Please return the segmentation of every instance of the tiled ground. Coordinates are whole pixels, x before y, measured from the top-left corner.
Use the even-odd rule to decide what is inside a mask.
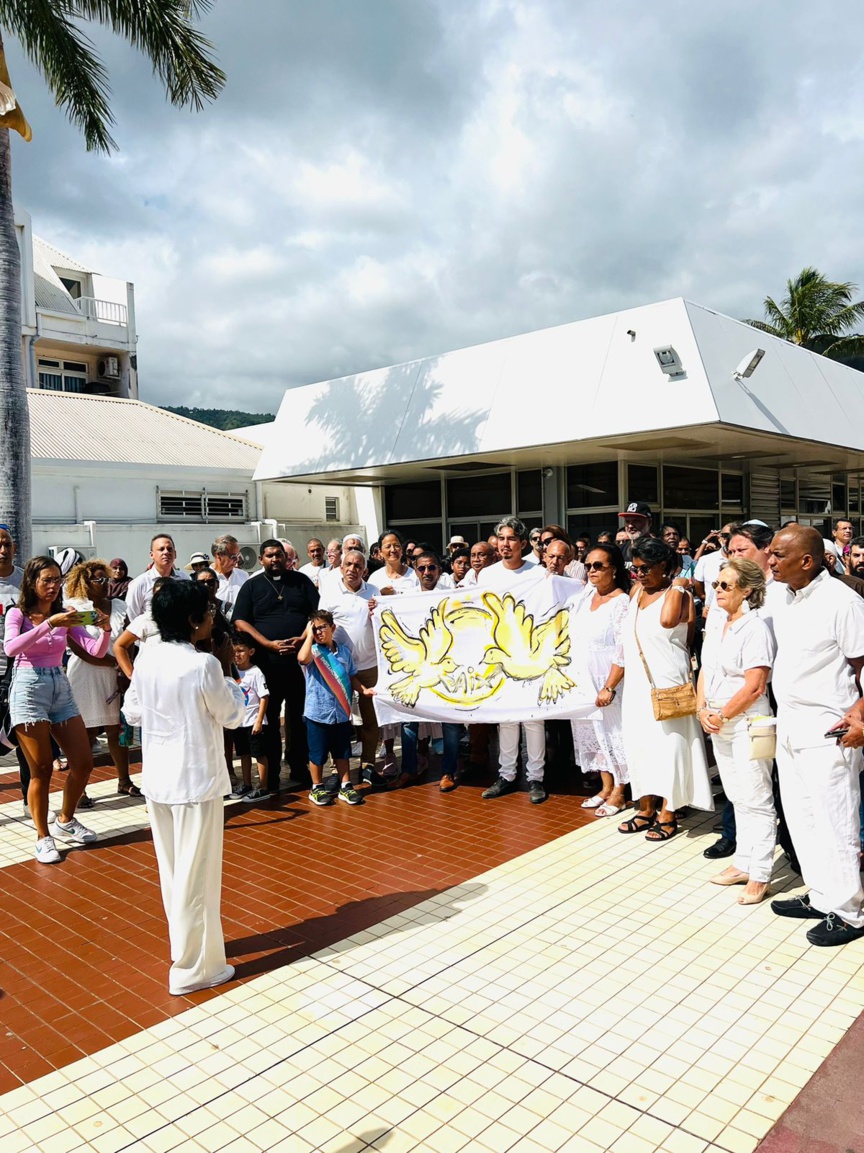
[[[259,808],[227,808],[225,933],[242,982],[190,998],[169,998],[165,990],[166,944],[151,846],[145,828],[73,853],[54,870],[20,859],[0,870],[4,1087],[17,1086],[0,1098],[1,1151],[137,1150],[230,1153],[379,1150],[486,1151],[613,1150],[617,1153],[740,1153],[755,1149],[864,1009],[864,948],[813,950],[803,939],[807,924],[775,918],[766,906],[739,908],[735,891],[705,884],[717,867],[701,858],[714,817],[700,814],[668,845],[618,835],[612,823],[585,817],[574,796],[558,795],[533,808],[523,793],[484,803],[476,786],[442,797],[433,783],[371,799],[363,809],[310,810],[300,798]],[[834,1149],[792,1115],[770,1140],[802,1139],[770,1147],[781,1153]],[[145,821],[143,805],[124,802],[114,818],[124,827]],[[794,888],[799,881],[778,861],[774,884]]]

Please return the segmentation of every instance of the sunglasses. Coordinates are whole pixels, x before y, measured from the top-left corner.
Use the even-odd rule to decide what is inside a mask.
[[[328,630],[331,626],[325,623],[324,624],[314,625],[313,624],[312,631],[314,633],[322,632]]]
[[[716,591],[718,589],[725,592],[738,587],[737,585],[723,580],[716,580],[712,582],[712,588]]]
[[[95,584],[99,585],[108,583],[108,577],[90,577],[88,583]]]
[[[198,584],[213,586],[216,587],[217,581],[212,578],[208,577],[197,581]]]
[[[586,571],[602,571],[610,567],[602,562],[586,562],[585,565]]]
[[[431,565],[418,565],[415,570],[419,573],[432,572],[438,571],[438,566],[433,564]]]
[[[653,565],[649,566],[643,565],[638,565],[633,564],[631,568],[631,572],[635,578],[640,579],[650,572],[650,571],[655,568],[659,565]]]

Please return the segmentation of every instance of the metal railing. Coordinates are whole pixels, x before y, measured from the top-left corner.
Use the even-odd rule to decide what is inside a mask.
[[[90,297],[81,297],[73,300],[74,305],[80,314],[86,319],[125,326],[128,324],[128,314],[126,305]]]

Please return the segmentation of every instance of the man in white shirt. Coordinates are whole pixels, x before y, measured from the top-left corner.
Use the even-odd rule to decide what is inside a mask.
[[[154,582],[160,577],[170,577],[180,580],[190,580],[189,574],[175,567],[176,551],[173,539],[169,534],[158,533],[151,540],[150,556],[153,563],[146,571],[133,579],[128,588],[126,600],[128,616],[131,621],[141,615],[148,609],[152,600]]]
[[[777,764],[784,810],[809,894],[772,902],[772,911],[781,916],[819,919],[819,924],[806,933],[809,943],[821,946],[839,945],[864,936],[864,896],[859,869],[860,753],[825,735],[840,725],[842,716],[859,700],[858,681],[864,661],[864,605],[861,598],[825,570],[822,538],[815,529],[795,524],[780,531],[773,539],[769,563],[775,579],[787,585],[786,603],[774,609],[774,629],[778,647],[772,682],[777,703]]]
[[[377,682],[377,663],[371,614],[377,590],[362,579],[367,564],[364,554],[355,548],[343,551],[341,572],[323,586],[319,607],[331,612],[337,627],[334,637],[338,643],[346,643],[351,649],[359,680],[364,687],[374,687]],[[372,698],[359,695],[358,700],[361,719],[361,774],[368,780],[374,769],[379,737],[379,731]]]
[[[854,530],[851,521],[839,517],[832,522],[832,540],[826,544],[826,551],[829,546],[845,571],[846,568],[846,551],[852,540]]]
[[[323,542],[317,538],[312,538],[307,542],[306,551],[310,561],[298,570],[308,577],[318,590],[321,575],[328,570],[325,559],[325,550]]]
[[[693,575],[693,582],[696,594],[703,602],[703,617],[707,617],[709,611],[716,602],[716,594],[712,586],[728,557],[727,549],[733,524],[727,523],[718,531],[712,532],[702,543],[703,547],[712,539],[719,542],[719,548],[715,551],[700,556],[696,563]]]
[[[218,583],[217,596],[221,603],[223,612],[230,621],[233,614],[237,596],[241,587],[249,579],[249,575],[239,567],[241,555],[238,539],[229,534],[223,534],[213,541],[211,548],[213,558],[212,567],[217,576]]]
[[[524,580],[544,581],[546,569],[521,556],[526,537],[525,525],[515,516],[503,518],[496,528],[498,551],[501,557],[499,562],[481,570],[478,576],[478,585],[506,591]],[[514,790],[517,784],[517,761],[519,749],[520,722],[499,723],[499,775],[496,781],[481,794],[484,799],[496,798]],[[544,721],[536,720],[523,723],[527,749],[526,773],[529,787],[529,798],[532,804],[541,804],[547,796],[543,783],[546,746]]]

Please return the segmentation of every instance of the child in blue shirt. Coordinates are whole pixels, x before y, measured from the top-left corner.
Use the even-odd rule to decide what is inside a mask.
[[[366,696],[375,696],[374,689],[364,687],[357,677],[351,649],[334,641],[334,619],[331,613],[324,610],[317,610],[311,615],[297,659],[304,670],[306,679],[305,718],[309,751],[309,768],[313,783],[309,798],[312,803],[321,806],[331,804],[335,797],[323,785],[323,768],[329,752],[332,757],[341,782],[338,798],[350,805],[364,804],[364,798],[351,786],[349,764],[352,731],[351,710],[352,689]]]

